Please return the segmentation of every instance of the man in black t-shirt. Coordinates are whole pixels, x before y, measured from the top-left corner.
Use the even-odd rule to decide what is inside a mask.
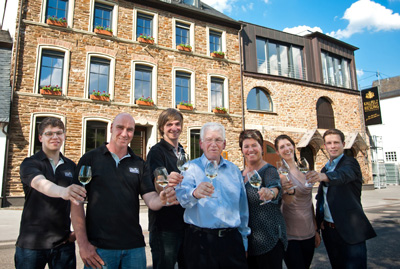
[[[111,137],[110,142],[83,155],[78,164],[77,172],[82,165],[92,166],[92,181],[86,186],[88,201],[86,216],[82,205],[72,205],[71,210],[71,215],[73,226],[75,230],[81,257],[86,267],[99,268],[106,266],[110,268],[131,268],[132,264],[136,264],[136,268],[146,268],[145,242],[139,222],[139,195],[141,195],[147,206],[153,210],[160,210],[167,201],[172,202],[176,199],[174,188],[168,188],[159,194],[155,192],[150,171],[141,158],[135,155],[129,146],[134,134],[135,122],[132,116],[128,113],[122,113],[116,116],[111,126]],[[78,182],[78,174],[75,172],[74,182]]]
[[[149,221],[150,245],[152,253],[153,265],[153,269],[173,269],[177,261],[180,268],[184,268],[183,260],[183,252],[182,250],[185,225],[183,219],[184,210],[179,204],[168,207],[165,207],[158,211],[149,210]],[[182,147],[178,141],[182,132],[183,122],[183,118],[182,113],[173,108],[169,108],[160,114],[158,120],[158,130],[162,138],[159,143],[153,146],[148,154],[146,163],[150,166],[152,174],[157,167],[165,167],[168,173],[175,172],[173,174],[181,180],[183,178],[176,172],[180,173],[177,167],[177,156],[180,152],[184,152]],[[163,189],[156,184],[155,185],[160,192]]]
[[[59,119],[50,117],[43,120],[39,127],[39,140],[42,144],[42,150],[22,162],[20,169],[20,174],[25,194],[25,201],[21,219],[20,232],[16,245],[15,262],[16,268],[45,268],[46,264],[51,268],[76,268],[75,245],[75,235],[70,230],[70,201],[76,204],[85,197],[86,190],[78,185],[72,184],[73,175],[76,166],[74,162],[65,157],[60,153],[60,149],[65,139],[65,130],[63,122]]]

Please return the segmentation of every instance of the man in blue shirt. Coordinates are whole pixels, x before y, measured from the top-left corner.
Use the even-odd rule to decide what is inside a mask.
[[[189,226],[186,232],[184,242],[184,252],[185,262],[188,268],[247,268],[245,251],[247,250],[247,237],[250,233],[248,226],[248,207],[246,193],[242,177],[240,172],[236,165],[222,158],[221,154],[226,145],[224,126],[217,123],[206,123],[202,128],[200,134],[200,146],[204,153],[201,157],[192,161],[187,171],[183,173],[184,177],[181,186],[176,189],[178,200],[185,209],[184,220]],[[218,175],[211,184],[205,173],[205,167],[208,161],[216,161],[218,165]],[[211,198],[212,194],[218,198]]]
[[[329,257],[332,268],[367,268],[367,259],[366,240],[376,236],[375,232],[372,227],[363,210],[361,202],[362,176],[361,170],[359,164],[355,158],[344,155],[344,135],[340,130],[334,129],[330,129],[324,133],[323,137],[326,151],[329,154],[330,160],[319,174],[315,171],[310,171],[306,176],[310,183],[321,182],[319,186],[317,197],[316,216],[318,228],[322,229],[323,240]]]

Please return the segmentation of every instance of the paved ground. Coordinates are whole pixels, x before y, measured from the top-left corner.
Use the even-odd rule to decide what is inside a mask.
[[[366,213],[377,233],[378,237],[367,241],[368,251],[368,268],[400,268],[400,256],[398,251],[400,247],[400,186],[388,186],[388,188],[365,191],[363,191],[362,198],[362,202]],[[14,247],[15,241],[18,235],[21,209],[11,208],[0,209],[0,268],[5,269],[9,269],[14,268],[13,255],[14,257]],[[330,268],[328,259],[323,244],[316,251],[312,265],[312,268]],[[142,209],[140,216],[140,221],[143,228],[147,246],[146,249],[148,268],[151,268],[151,254],[148,246],[147,215],[147,209]],[[78,268],[84,268],[78,253]]]

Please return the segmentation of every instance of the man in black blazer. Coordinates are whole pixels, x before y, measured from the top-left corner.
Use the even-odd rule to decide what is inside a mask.
[[[323,239],[330,261],[332,268],[367,268],[367,259],[366,240],[377,236],[363,210],[361,202],[362,176],[360,166],[355,158],[344,155],[344,135],[340,130],[334,129],[330,129],[323,134],[325,148],[331,159],[320,172],[310,171],[306,176],[309,183],[320,182],[318,193],[316,197],[317,201],[316,211],[317,227],[322,230]]]

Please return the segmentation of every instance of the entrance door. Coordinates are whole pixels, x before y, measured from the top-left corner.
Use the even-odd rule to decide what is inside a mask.
[[[313,149],[309,144],[308,146],[301,149],[300,154],[301,157],[305,157],[307,161],[309,164],[309,171],[314,170],[314,154]]]
[[[263,159],[270,164],[276,167],[276,162],[281,160],[275,149],[273,144],[267,141],[264,141],[263,146],[263,150],[264,154]]]
[[[147,135],[147,127],[137,126],[135,128],[134,136],[131,142],[130,146],[136,155],[140,157],[145,160],[146,160],[146,147],[147,143],[146,139]]]

